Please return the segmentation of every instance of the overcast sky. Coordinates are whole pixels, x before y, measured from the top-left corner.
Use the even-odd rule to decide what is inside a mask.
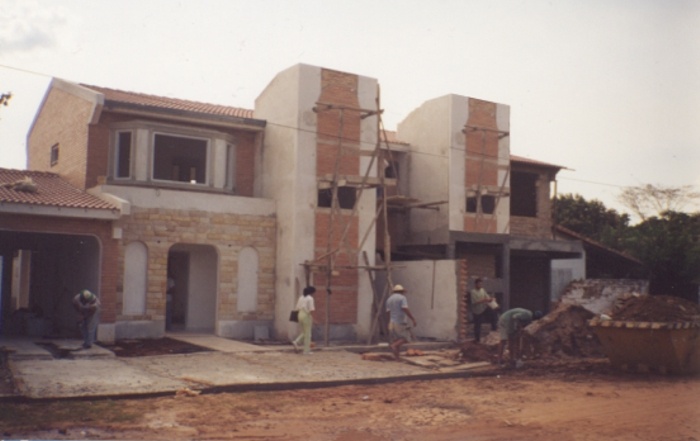
[[[9,106],[0,108],[0,167],[25,169],[26,134],[51,77],[125,90],[248,108],[276,73],[300,62],[377,78],[381,87],[385,127],[391,129],[423,101],[452,93],[511,105],[511,153],[567,167],[558,174],[558,191],[601,200],[609,207],[622,210],[615,198],[624,186],[648,184],[700,186],[700,0],[603,0],[557,1],[436,0],[430,1],[340,0],[137,0],[0,0],[0,92],[13,92]]]

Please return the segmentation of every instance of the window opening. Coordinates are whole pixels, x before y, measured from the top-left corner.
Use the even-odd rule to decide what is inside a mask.
[[[510,211],[512,216],[536,217],[537,213],[537,185],[538,175],[533,173],[519,172],[513,172],[511,178],[511,186]]]
[[[206,184],[207,147],[209,142],[205,139],[189,138],[160,134],[156,134],[154,138],[153,161],[153,178],[159,180],[167,180],[181,182],[189,182],[195,184]]]
[[[124,132],[118,132],[117,136],[116,155],[116,163],[115,178],[131,178],[131,165],[132,143],[132,133],[127,131]]]
[[[338,205],[343,209],[353,209],[356,201],[356,197],[357,193],[354,187],[340,186],[337,189]],[[318,201],[317,203],[318,207],[323,207],[330,208],[332,204],[332,189],[323,189],[318,191]]]
[[[51,147],[50,154],[50,165],[53,166],[57,165],[59,158],[59,144],[57,143]]]
[[[495,196],[491,195],[480,195],[481,201],[481,212],[485,214],[493,214],[495,210],[496,201]],[[466,201],[466,208],[468,213],[478,213],[478,200],[479,196],[469,196]]]

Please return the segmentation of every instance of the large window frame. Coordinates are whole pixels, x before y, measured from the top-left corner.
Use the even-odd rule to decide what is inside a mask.
[[[237,148],[235,134],[221,132],[216,130],[177,126],[168,124],[142,120],[115,123],[110,126],[110,159],[108,180],[121,185],[146,185],[171,188],[209,190],[235,194],[237,174],[236,164]],[[169,152],[161,141],[172,141],[175,150]],[[187,168],[174,176],[173,165]],[[198,153],[187,152],[187,146],[190,141]],[[177,155],[182,156],[177,161],[173,158]],[[197,170],[190,171],[191,166]],[[163,160],[167,163],[164,167]]]
[[[211,138],[205,137],[184,135],[162,131],[153,131],[149,145],[150,160],[149,177],[155,182],[162,182],[197,185],[209,185],[212,158],[211,145]],[[173,179],[165,179],[168,174]],[[167,160],[169,167],[163,165]],[[192,152],[196,149],[202,152]],[[191,145],[185,145],[188,141]],[[199,157],[203,154],[203,158]]]

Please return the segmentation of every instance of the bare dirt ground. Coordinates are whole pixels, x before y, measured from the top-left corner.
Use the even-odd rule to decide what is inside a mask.
[[[402,382],[364,386],[343,386],[324,389],[169,396],[156,398],[114,400],[22,401],[0,403],[0,437],[31,439],[134,439],[329,440],[343,441],[416,440],[496,440],[579,441],[608,439],[700,441],[700,377],[674,377],[616,373],[605,359],[570,359],[530,360],[522,370],[500,370],[458,379]]]

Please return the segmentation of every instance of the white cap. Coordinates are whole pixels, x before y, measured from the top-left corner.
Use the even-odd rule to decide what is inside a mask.
[[[399,284],[398,284],[394,286],[392,292],[405,292],[405,290],[403,286]]]

